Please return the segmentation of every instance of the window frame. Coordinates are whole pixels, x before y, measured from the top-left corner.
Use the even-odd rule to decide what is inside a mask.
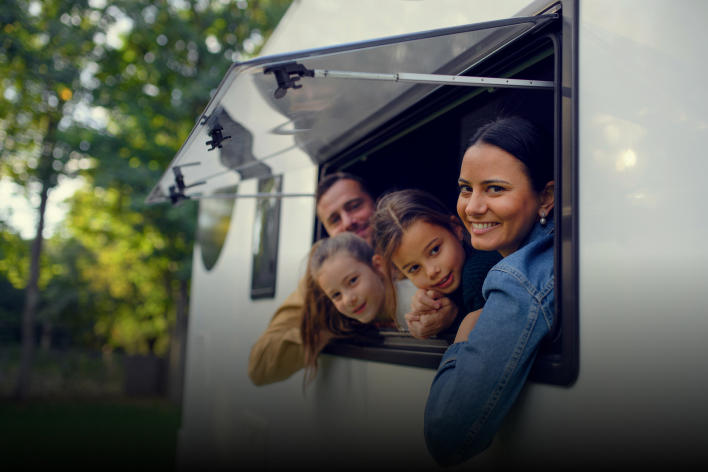
[[[252,255],[251,285],[250,296],[252,300],[268,298],[274,298],[276,293],[278,254],[280,231],[281,198],[276,197],[282,192],[282,175],[271,175],[258,179],[258,194],[271,193],[275,196],[257,198],[253,224]],[[268,189],[268,185],[273,187]]]
[[[577,112],[577,0],[565,0],[551,3],[544,10],[561,3],[559,26],[552,26],[553,32],[532,33],[528,39],[535,40],[545,35],[553,42],[555,86],[553,107],[554,121],[554,148],[556,165],[555,258],[556,324],[542,345],[528,379],[533,382],[570,387],[577,379],[579,366],[578,295],[577,140],[578,119]],[[444,339],[418,340],[408,336],[380,332],[341,339],[329,344],[323,352],[332,355],[377,362],[436,369],[448,345]],[[320,166],[320,177],[334,170],[344,170],[351,159],[351,152],[345,155],[334,156]],[[316,240],[325,235],[323,226],[316,221]],[[494,52],[485,62],[499,58],[503,51]],[[372,137],[366,137],[362,141],[372,142]],[[372,134],[391,124],[386,124]]]

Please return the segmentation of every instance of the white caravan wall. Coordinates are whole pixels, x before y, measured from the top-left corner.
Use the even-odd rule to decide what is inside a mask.
[[[708,41],[708,3],[701,1],[592,0],[580,2],[579,58],[579,141],[580,295],[580,365],[578,382],[570,389],[530,385],[497,438],[493,452],[503,460],[527,467],[534,461],[548,469],[556,465],[609,466],[675,463],[705,455],[705,429],[708,424],[708,365],[708,302],[706,289],[708,280],[708,223],[705,206],[708,132],[708,99],[703,78],[708,72],[704,49]]]
[[[666,453],[680,459],[684,453],[701,449],[707,415],[708,303],[705,299],[708,263],[705,193],[708,96],[702,82],[708,71],[703,50],[708,41],[708,3],[701,1],[594,0],[580,2],[579,59],[579,106],[580,330],[580,370],[577,383],[570,389],[533,384],[525,391],[483,461],[494,458],[520,464],[617,463],[619,455],[648,463]],[[247,353],[278,305],[294,288],[313,235],[314,201],[304,198],[283,200],[276,299],[253,302],[249,299],[254,200],[237,200],[223,255],[211,273],[204,272],[198,247],[195,251],[183,420],[180,442],[181,465],[195,460],[229,466],[280,466],[291,463],[331,464],[333,469],[365,464],[385,451],[401,465],[426,469],[432,467],[422,439],[422,409],[434,371],[325,356],[317,383],[303,396],[301,374],[272,386],[254,388],[246,376]],[[427,0],[329,1],[296,0],[264,50],[264,55],[511,16],[528,2]],[[314,192],[317,171],[313,166],[285,174],[284,192]],[[244,182],[239,192],[254,193],[256,182]],[[478,460],[465,465],[477,468]]]
[[[708,310],[706,291],[708,276],[708,223],[705,206],[708,132],[705,47],[708,42],[708,3],[704,1],[603,1],[581,2],[580,57],[580,257],[580,328],[581,362],[578,386],[588,404],[603,405],[602,415],[582,414],[589,432],[613,431],[613,444],[626,443],[627,453],[640,446],[647,465],[662,455],[681,457],[681,450],[697,452],[695,444],[704,444],[707,408]],[[592,434],[599,448],[605,441]]]
[[[353,445],[369,442],[360,433],[375,430],[366,424],[375,424],[376,435],[372,435],[371,451],[396,453],[389,441],[410,451],[411,463],[432,466],[422,441],[422,408],[434,370],[396,367],[395,389],[391,375],[391,366],[323,356],[318,380],[303,397],[301,372],[285,382],[263,387],[254,387],[246,375],[248,353],[252,344],[265,329],[275,309],[294,289],[303,271],[303,262],[311,243],[314,220],[314,201],[310,198],[285,198],[282,205],[277,287],[275,300],[250,301],[252,227],[255,210],[254,199],[237,199],[228,235],[218,262],[210,272],[204,271],[198,246],[194,256],[183,417],[179,440],[178,462],[183,469],[195,464],[229,466],[274,466],[295,458],[309,458],[313,450],[340,451],[336,463],[345,464],[362,455]],[[365,0],[336,2],[325,0],[295,0],[262,51],[262,55],[267,55],[508,17],[528,3],[524,0],[497,2],[458,0]],[[313,193],[316,185],[316,167],[311,167],[284,174],[283,192]],[[245,194],[256,192],[255,182],[242,182],[238,193]],[[332,463],[325,453],[313,462]]]

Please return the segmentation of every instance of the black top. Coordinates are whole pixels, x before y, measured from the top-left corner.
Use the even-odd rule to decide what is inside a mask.
[[[464,246],[466,257],[462,272],[462,279],[460,285],[457,290],[450,295],[451,300],[458,306],[458,314],[456,319],[449,328],[440,334],[445,338],[452,333],[453,339],[462,320],[468,313],[483,308],[485,302],[482,292],[482,287],[487,274],[492,267],[503,258],[497,251],[483,251],[475,249],[466,243]]]
[[[501,260],[502,256],[496,251],[481,251],[470,247],[466,249],[466,260],[463,267],[461,288],[462,292],[463,304],[460,308],[464,307],[463,313],[463,317],[470,312],[483,308],[485,301],[482,294],[482,286],[489,270]]]

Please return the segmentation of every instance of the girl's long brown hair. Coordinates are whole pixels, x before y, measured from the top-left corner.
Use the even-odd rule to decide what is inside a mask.
[[[336,254],[343,253],[371,267],[377,273],[381,273],[372,265],[373,250],[365,240],[353,233],[345,232],[333,237],[323,239],[315,243],[309,253],[307,269],[305,277],[306,289],[301,326],[301,334],[305,357],[305,372],[304,387],[315,378],[317,369],[317,357],[320,351],[325,346],[320,346],[323,331],[327,331],[337,336],[346,336],[364,330],[366,325],[354,319],[340,313],[318,284],[316,278],[324,262]],[[386,313],[390,313],[395,322],[395,311],[390,312],[390,303],[391,295],[388,289],[390,285],[385,282],[386,274],[383,274],[386,290],[385,307]]]

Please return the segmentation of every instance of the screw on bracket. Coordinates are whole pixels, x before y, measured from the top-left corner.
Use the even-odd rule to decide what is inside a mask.
[[[184,191],[188,188],[204,184],[207,182],[205,181],[200,181],[189,185],[185,185],[184,178],[180,167],[199,165],[199,162],[194,162],[181,165],[177,165],[172,168],[175,180],[175,185],[171,185],[169,188],[169,198],[174,206],[182,200],[190,199],[190,196],[185,194]]]
[[[222,148],[222,142],[227,139],[231,139],[231,136],[223,136],[222,132],[223,128],[218,124],[209,132],[209,136],[213,139],[206,141],[205,145],[212,146],[206,150],[210,151],[218,148]]]

